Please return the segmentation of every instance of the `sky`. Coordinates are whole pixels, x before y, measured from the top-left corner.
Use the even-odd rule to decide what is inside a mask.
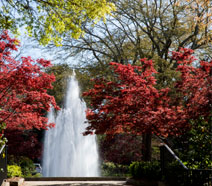
[[[31,56],[33,60],[34,59],[43,58],[52,62],[52,64],[64,63],[68,63],[70,66],[74,66],[77,65],[78,61],[77,58],[71,58],[66,61],[61,61],[60,59],[56,59],[56,54],[55,56],[56,51],[54,50],[46,50],[48,49],[44,46],[39,45],[39,43],[32,38],[28,36],[27,35],[24,30],[22,30],[20,31],[21,35],[17,37],[21,43],[21,45],[19,48],[19,52],[13,55],[15,55],[15,56],[21,52],[17,59],[18,59],[23,56],[24,57]]]

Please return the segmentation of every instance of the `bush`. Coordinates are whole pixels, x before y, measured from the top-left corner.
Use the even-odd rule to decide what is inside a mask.
[[[41,173],[37,173],[35,174],[29,177],[39,178],[37,177],[42,177],[42,174]]]
[[[165,170],[165,180],[169,185],[174,186],[192,186],[196,185],[201,186],[207,184],[209,180],[207,179],[211,179],[212,173],[210,170],[204,169],[206,170],[190,169],[186,170],[177,161],[172,161],[174,162],[169,163]]]
[[[12,155],[8,156],[8,164],[11,165],[15,165],[20,167],[23,175],[23,177],[31,177],[34,172],[35,174],[35,166],[32,160],[27,157],[22,156],[18,156],[16,157]]]
[[[102,169],[102,175],[104,176],[108,176],[123,177],[127,177],[125,176],[129,175],[129,166],[125,165],[115,164],[111,162],[105,162],[107,163],[103,163],[101,167]]]
[[[22,174],[21,167],[16,165],[8,165],[7,168],[7,175],[9,178],[16,177],[22,177]]]
[[[130,166],[129,168],[131,176],[136,179],[141,178],[155,180],[159,180],[161,177],[161,172],[160,163],[157,161],[153,161],[151,162],[133,162]]]
[[[189,176],[184,173],[186,173],[184,168],[178,163],[180,162],[174,161],[169,163],[168,163],[166,168],[165,171],[164,179],[169,185],[176,186],[187,186],[187,183],[184,183],[185,181],[186,176]]]
[[[22,157],[19,162],[23,173],[24,178],[25,177],[31,177],[33,172],[35,171],[35,167],[33,161],[30,159],[26,157]]]

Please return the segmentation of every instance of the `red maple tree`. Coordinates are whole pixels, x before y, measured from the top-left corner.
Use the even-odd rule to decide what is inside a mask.
[[[49,111],[51,105],[57,109],[60,109],[56,104],[54,97],[47,94],[47,90],[52,88],[51,84],[55,79],[54,75],[50,75],[44,72],[43,69],[51,65],[50,61],[42,59],[34,60],[30,57],[22,57],[19,61],[14,59],[12,56],[12,52],[18,50],[19,43],[17,39],[11,39],[7,31],[3,31],[0,37],[0,123],[6,123],[7,128],[12,129],[26,130],[34,128],[41,129],[47,129],[47,127],[51,127],[55,124],[52,123],[48,124],[48,120],[45,116],[46,111]]]
[[[176,70],[181,72],[181,79],[175,83],[176,85],[177,96],[171,97],[169,88],[159,90],[155,88],[156,82],[155,73],[157,73],[151,60],[143,59],[141,61],[141,66],[124,65],[114,62],[110,64],[114,70],[114,77],[113,81],[108,81],[104,79],[94,79],[95,84],[93,88],[83,94],[90,98],[91,103],[90,107],[87,111],[87,117],[89,124],[86,130],[85,134],[89,134],[94,132],[97,134],[103,134],[132,133],[140,135],[149,134],[166,137],[169,135],[177,135],[181,134],[190,127],[189,121],[201,116],[205,116],[205,120],[211,113],[211,76],[212,62],[207,62],[201,61],[199,67],[195,67],[191,65],[195,60],[190,49],[182,49],[178,52],[173,52],[173,60],[177,60],[178,66]]]
[[[208,124],[211,116],[212,118],[212,61],[208,62],[204,61],[199,61],[199,64],[193,65],[196,60],[192,55],[194,50],[186,49],[182,49],[178,52],[173,52],[173,59],[177,60],[179,65],[178,64],[177,70],[181,72],[181,77],[180,81],[176,82],[175,89],[176,87],[176,91],[180,93],[175,99],[175,105],[180,105],[183,109],[184,114],[186,117],[186,122],[193,120],[198,120],[201,116]]]
[[[95,82],[94,88],[84,93],[84,96],[89,96],[91,101],[91,107],[87,111],[87,118],[90,124],[87,128],[86,134],[91,133],[95,130],[96,135],[104,133],[108,134],[125,133],[133,133],[137,134],[152,133],[159,135],[167,135],[167,133],[174,134],[178,130],[175,126],[177,122],[178,125],[186,118],[181,117],[180,121],[177,120],[182,113],[182,108],[174,105],[170,106],[169,103],[170,98],[168,96],[169,88],[165,89],[157,90],[154,86],[156,83],[155,73],[157,73],[153,66],[153,62],[150,60],[143,59],[140,61],[144,64],[141,66],[124,65],[117,63],[111,63],[114,69],[115,74],[114,77],[115,81],[109,81],[102,79],[96,79]]]
[[[99,152],[101,157],[104,162],[112,162],[116,164],[127,165],[131,165],[129,164],[133,161],[141,161],[142,159],[142,145],[141,136],[130,135],[122,134],[115,134],[117,135],[113,135],[113,137],[107,136],[107,137],[100,140],[99,145]]]
[[[37,158],[41,158],[42,152],[42,144],[38,139],[38,135],[35,131],[31,130],[24,130],[26,131],[18,130],[13,130],[7,129],[5,133],[5,135],[8,141],[7,143],[8,149],[8,153],[9,155],[13,155],[16,157],[20,156],[24,156],[29,158],[33,160]]]

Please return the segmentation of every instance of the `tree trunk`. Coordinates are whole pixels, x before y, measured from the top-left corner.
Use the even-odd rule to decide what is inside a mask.
[[[152,151],[151,149],[152,135],[151,133],[146,133],[148,134],[144,134],[142,140],[142,152],[143,158],[142,156],[143,161],[151,161],[151,157]]]

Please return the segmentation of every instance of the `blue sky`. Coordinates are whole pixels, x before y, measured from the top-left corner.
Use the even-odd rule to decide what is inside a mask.
[[[19,41],[20,39],[21,45],[19,48],[19,52],[17,53],[21,52],[21,54],[19,57],[25,56],[23,57],[30,56],[34,59],[43,58],[49,60],[51,60],[52,64],[64,63],[68,63],[71,66],[73,66],[77,64],[78,62],[77,58],[71,58],[66,61],[62,61],[59,59],[55,59],[56,55],[55,57],[56,51],[54,50],[47,50],[45,46],[38,45],[40,44],[32,38],[28,36],[27,35],[23,29],[19,29],[21,30],[20,32],[21,34],[22,35],[18,36]],[[16,54],[15,54],[13,55],[18,55]]]

